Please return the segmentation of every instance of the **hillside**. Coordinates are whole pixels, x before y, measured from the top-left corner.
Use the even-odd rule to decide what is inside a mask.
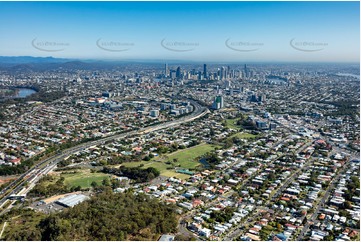
[[[116,194],[109,190],[97,195],[90,200],[59,213],[47,215],[29,210],[25,212],[23,211],[13,211],[1,217],[1,222],[8,221],[9,224],[3,234],[3,239],[8,240],[43,240],[47,241],[52,240],[152,240],[157,240],[161,234],[166,233],[175,232],[177,224],[176,214],[172,205],[166,205],[161,203],[157,200],[144,195],[133,195],[132,193],[120,194]]]

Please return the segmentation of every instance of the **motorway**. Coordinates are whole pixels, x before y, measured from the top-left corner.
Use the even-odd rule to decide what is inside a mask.
[[[108,141],[116,140],[130,135],[143,134],[181,125],[181,124],[192,121],[201,117],[205,115],[209,112],[208,108],[202,106],[198,103],[192,100],[188,100],[194,107],[194,111],[190,115],[184,116],[178,119],[171,121],[144,128],[110,136],[94,141],[92,141],[78,145],[62,151],[57,154],[42,161],[34,166],[2,190],[0,194],[8,194],[0,199],[0,208],[2,208],[6,203],[9,196],[14,195],[26,195],[26,192],[30,190],[29,187],[32,188],[40,178],[48,173],[54,168],[55,168],[57,163],[61,161],[65,158],[77,152],[96,145],[102,144]]]

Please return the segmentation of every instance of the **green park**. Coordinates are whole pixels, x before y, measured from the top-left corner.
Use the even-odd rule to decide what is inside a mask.
[[[159,157],[155,157],[148,161],[133,162],[123,163],[122,166],[129,167],[140,167],[144,168],[153,167],[160,171],[161,175],[169,177],[175,177],[185,179],[189,177],[189,175],[178,173],[174,170],[176,168],[192,170],[201,165],[197,158],[215,149],[217,146],[209,144],[203,143],[186,149],[181,149],[175,152],[168,154],[164,154]]]
[[[65,184],[69,187],[76,186],[74,187],[79,186],[83,188],[90,188],[92,182],[96,182],[97,184],[101,184],[104,178],[109,178],[110,174],[100,173],[91,173],[90,170],[78,170],[78,172],[74,173],[66,174],[68,173],[62,174],[60,175],[65,178]]]

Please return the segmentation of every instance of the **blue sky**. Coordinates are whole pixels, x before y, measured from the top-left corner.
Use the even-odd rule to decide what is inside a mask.
[[[358,62],[360,50],[359,2],[105,2],[0,2],[0,55],[5,56],[49,56],[71,58],[104,59],[115,59],[119,60],[136,59],[211,61],[304,61]]]

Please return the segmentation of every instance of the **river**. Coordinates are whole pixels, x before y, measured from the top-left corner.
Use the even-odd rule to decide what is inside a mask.
[[[10,95],[6,95],[4,96],[0,95],[0,101],[5,101],[10,99],[25,98],[37,92],[33,89],[29,88],[24,88],[20,87],[18,88],[12,88],[13,92],[12,93],[10,97]],[[6,92],[6,89],[5,90]]]
[[[354,77],[355,78],[360,79],[360,75],[353,74],[349,73],[338,73],[335,75],[349,77]]]
[[[34,93],[36,93],[36,91],[32,89],[26,88],[17,88],[17,95],[14,96],[14,98],[24,98]]]

